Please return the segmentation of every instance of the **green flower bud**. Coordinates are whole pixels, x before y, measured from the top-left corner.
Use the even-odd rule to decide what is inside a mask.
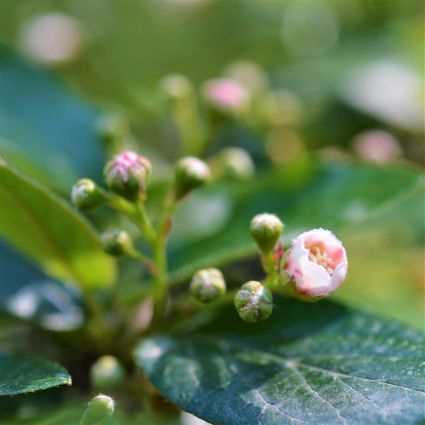
[[[241,286],[240,290],[236,293],[234,300],[234,304],[237,311],[242,320],[252,323],[267,319],[271,315],[273,308],[273,300],[272,293],[258,281],[250,281]]]
[[[192,279],[190,287],[190,292],[193,298],[202,303],[209,303],[224,295],[226,291],[226,285],[221,271],[215,268],[210,268],[206,269],[203,269],[196,272]]]
[[[211,165],[214,174],[229,179],[242,179],[250,177],[254,174],[255,170],[254,164],[248,152],[243,149],[235,147],[229,147],[221,150],[212,160]]]
[[[210,179],[210,170],[205,162],[195,157],[185,157],[178,161],[175,172],[175,181],[176,199],[181,199],[191,191],[196,188],[202,185]]]
[[[116,357],[109,355],[104,355],[97,360],[92,366],[90,370],[90,378],[92,386],[97,390],[103,391],[106,390],[110,390],[119,387],[125,379],[125,371],[123,367]]]
[[[101,240],[104,250],[111,255],[118,256],[122,255],[129,254],[134,250],[132,241],[128,233],[122,230],[115,229],[110,231],[106,232],[101,235]]]
[[[151,171],[151,165],[149,160],[142,156],[130,151],[125,151],[106,164],[104,172],[106,182],[110,189],[122,196],[130,200],[135,200],[140,195],[144,195]]]
[[[81,420],[79,425],[99,425],[105,419],[112,416],[114,412],[114,403],[113,399],[105,395],[100,394],[91,400]]]
[[[104,197],[101,191],[93,181],[89,179],[81,179],[73,186],[71,194],[71,199],[74,206],[81,209],[88,209],[93,208],[99,205],[104,201]]]
[[[250,228],[251,234],[254,239],[257,243],[261,251],[265,252],[269,252],[273,249],[280,237],[283,231],[284,226],[280,219],[276,216],[272,214],[267,214],[265,213],[256,215],[252,220],[250,224]]]
[[[182,75],[176,74],[170,74],[162,79],[161,83],[161,87],[163,91],[166,95],[172,99],[178,99],[185,98],[191,95],[193,91],[192,84],[188,78]]]

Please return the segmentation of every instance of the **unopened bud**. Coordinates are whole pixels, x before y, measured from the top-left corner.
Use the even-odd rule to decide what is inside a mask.
[[[98,425],[106,419],[112,416],[114,412],[114,402],[112,398],[102,394],[100,394],[91,400],[81,420],[79,425]]]
[[[90,377],[92,386],[97,390],[103,391],[106,390],[110,390],[119,387],[125,379],[125,371],[123,367],[116,357],[109,355],[104,355],[97,360],[92,366],[90,370]]]
[[[209,104],[213,108],[223,112],[239,113],[245,110],[249,102],[249,95],[247,91],[238,81],[228,78],[216,79],[207,81],[203,87],[203,93],[206,100]]]
[[[181,199],[191,191],[207,182],[210,178],[210,172],[209,168],[205,162],[195,157],[185,157],[178,161],[175,172],[175,183],[176,199]]]
[[[71,194],[71,199],[74,206],[81,209],[88,209],[93,208],[99,205],[104,201],[104,197],[101,191],[93,181],[89,179],[81,179],[73,186]]]
[[[124,151],[106,164],[104,171],[105,179],[107,184],[113,191],[130,200],[135,200],[138,195],[142,195],[145,193],[147,184],[151,173],[151,163],[147,158],[130,151]]]
[[[202,303],[209,303],[224,295],[226,291],[226,285],[222,273],[217,268],[210,268],[206,269],[203,269],[196,272],[192,279],[190,287],[190,292],[193,298]]]
[[[109,231],[102,234],[101,239],[102,244],[105,251],[110,254],[116,256],[124,255],[129,254],[133,251],[133,244],[131,239],[127,232],[121,230],[115,229],[110,231]]]
[[[176,74],[170,74],[162,79],[161,83],[161,87],[163,91],[169,98],[174,99],[179,99],[184,98],[192,94],[193,90],[192,84],[188,78],[182,75]]]
[[[222,150],[213,158],[211,166],[214,174],[229,179],[242,179],[250,177],[255,173],[255,167],[251,157],[248,152],[243,149],[235,147],[229,147]]]
[[[273,300],[272,293],[258,281],[250,281],[241,286],[240,290],[236,293],[234,300],[234,304],[237,311],[242,320],[252,323],[267,319],[271,315],[273,308]]]
[[[280,219],[276,215],[264,213],[256,215],[252,220],[250,224],[250,228],[251,234],[254,239],[257,243],[262,252],[270,252],[274,247],[282,234],[284,226]]]

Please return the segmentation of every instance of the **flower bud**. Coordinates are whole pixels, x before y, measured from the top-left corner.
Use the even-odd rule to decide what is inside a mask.
[[[264,213],[256,215],[251,221],[250,226],[251,235],[254,239],[262,252],[269,252],[273,249],[280,237],[283,231],[284,226],[280,219],[276,215]]]
[[[90,370],[90,378],[92,386],[97,390],[103,391],[106,390],[110,390],[119,387],[125,379],[125,371],[123,367],[116,357],[109,355],[104,355],[97,360],[92,366]]]
[[[115,256],[119,256],[129,254],[134,250],[132,241],[128,233],[122,230],[116,229],[109,231],[102,234],[101,239],[102,244],[105,251],[110,254]]]
[[[114,402],[112,398],[103,394],[99,394],[99,395],[93,398],[90,402],[80,422],[80,425],[100,425],[107,418],[112,416],[114,412]]]
[[[247,107],[249,100],[249,95],[247,91],[238,81],[228,78],[218,79],[207,81],[203,88],[203,94],[208,103],[214,108],[223,112],[228,112],[237,113],[243,111]]]
[[[110,189],[124,197],[130,200],[135,200],[138,195],[142,195],[145,193],[147,184],[151,173],[151,163],[147,158],[130,151],[124,151],[106,164],[104,172],[106,182]]]
[[[215,268],[210,268],[206,269],[203,269],[196,272],[192,279],[190,287],[190,292],[193,298],[202,303],[209,303],[224,295],[226,291],[226,285],[221,271]]]
[[[237,311],[242,320],[252,323],[267,319],[271,315],[273,308],[273,300],[272,293],[258,281],[250,281],[241,286],[240,290],[236,293],[234,300],[234,304]]]
[[[209,168],[205,162],[197,158],[189,156],[181,159],[178,161],[175,172],[175,183],[176,199],[181,199],[191,191],[207,182],[210,178],[210,172]]]
[[[71,199],[74,206],[81,209],[88,209],[93,208],[99,205],[104,201],[104,197],[101,191],[93,181],[89,179],[81,179],[73,186],[71,194]]]
[[[213,159],[211,163],[212,169],[214,174],[229,179],[242,179],[250,177],[255,173],[255,167],[251,157],[246,150],[236,147],[229,147],[221,150]]]
[[[314,229],[300,235],[292,241],[292,247],[282,265],[282,282],[286,284],[283,291],[287,294],[306,301],[316,301],[322,297],[330,295],[334,291],[342,284],[346,277],[348,266],[346,252],[342,244],[330,231],[322,229]]]
[[[192,84],[188,78],[182,75],[176,74],[170,74],[163,78],[161,82],[161,87],[163,91],[169,98],[174,99],[179,99],[187,97],[191,95],[193,91]]]

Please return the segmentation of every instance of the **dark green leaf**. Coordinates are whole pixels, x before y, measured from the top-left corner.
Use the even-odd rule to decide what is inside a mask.
[[[54,387],[62,385],[71,385],[71,378],[64,368],[55,363],[34,357],[29,356],[4,353],[0,352],[0,396],[29,393]]]
[[[83,218],[58,197],[44,188],[12,169],[0,159],[0,225],[0,234],[30,257],[40,263],[49,274],[85,287],[105,286],[113,282],[115,269],[113,260],[103,252],[101,245],[95,232]]]
[[[0,310],[4,310],[19,318],[34,321],[43,327],[52,330],[68,330],[78,328],[83,323],[83,314],[75,288],[63,284],[47,275],[6,243],[0,239]]]
[[[168,398],[180,407],[216,425],[295,425],[299,424],[356,425],[398,425],[421,424],[425,419],[425,386],[424,339],[422,334],[416,330],[386,319],[382,319],[326,301],[315,304],[306,304],[291,300],[279,301],[270,319],[260,324],[248,325],[239,320],[234,310],[216,312],[218,320],[184,336],[151,338],[141,342],[136,351],[136,359],[154,385]]]
[[[218,265],[255,254],[256,249],[248,230],[250,220],[257,213],[268,212],[277,214],[286,224],[284,239],[285,243],[299,233],[310,228],[319,227],[329,228],[337,234],[349,226],[355,229],[383,209],[401,203],[406,195],[414,191],[419,198],[423,192],[423,182],[421,174],[409,169],[381,168],[365,165],[330,164],[320,168],[315,174],[303,176],[303,170],[297,175],[292,174],[290,169],[275,170],[273,173],[260,176],[249,182],[244,182],[229,186],[212,187],[203,193],[194,194],[183,207],[175,225],[176,232],[186,225],[192,229],[191,240],[175,241],[169,260],[176,280],[185,278],[198,268],[213,265]],[[212,225],[210,234],[206,233]]]
[[[98,178],[101,174],[101,169],[105,160],[101,144],[96,136],[95,125],[98,112],[92,107],[67,90],[65,86],[48,73],[38,69],[25,62],[11,51],[0,45],[0,119],[0,148],[3,155],[18,165],[33,177],[41,178],[44,183],[67,192],[73,183],[80,177]]]

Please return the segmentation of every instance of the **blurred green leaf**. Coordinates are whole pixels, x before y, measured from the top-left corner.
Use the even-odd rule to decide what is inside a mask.
[[[357,228],[385,208],[390,208],[403,202],[404,198],[414,191],[420,197],[423,186],[422,176],[416,171],[406,168],[380,168],[367,165],[335,164],[322,165],[312,174],[306,176],[293,174],[289,168],[279,169],[262,176],[257,176],[249,182],[238,183],[232,186],[218,186],[207,189],[197,196],[207,196],[211,199],[220,198],[221,207],[219,217],[214,216],[215,210],[212,202],[203,205],[202,211],[197,211],[201,218],[194,220],[194,204],[198,199],[195,193],[193,198],[189,200],[184,212],[174,226],[177,233],[189,218],[192,228],[192,237],[185,240],[174,240],[170,254],[170,261],[174,279],[178,281],[186,278],[198,268],[206,266],[216,266],[252,255],[257,251],[248,231],[250,219],[256,214],[264,212],[275,213],[283,220],[286,226],[283,242],[288,243],[291,238],[310,228],[321,227],[328,228],[337,234],[348,227],[357,233]],[[206,235],[206,230],[211,223],[215,226],[211,234]],[[196,237],[197,228],[201,229]],[[222,213],[226,209],[224,217]]]
[[[83,312],[79,302],[79,298],[71,286],[63,284],[47,275],[34,264],[15,250],[9,245],[0,239],[0,309],[22,319],[33,321],[47,329],[59,331],[75,329],[82,325],[83,319]]]
[[[104,253],[95,232],[83,218],[58,197],[41,186],[11,168],[0,159],[0,217],[0,233],[15,246],[43,266],[47,273],[78,285],[84,288],[110,285],[114,278],[115,264],[111,258]]]
[[[4,353],[0,352],[0,396],[29,393],[54,387],[62,385],[71,385],[71,378],[64,368],[55,363],[45,360],[25,355],[20,355]]]
[[[241,322],[232,306],[222,311],[216,311],[214,321],[186,335],[150,338],[142,341],[136,351],[136,359],[153,384],[168,398],[178,406],[214,424],[233,425],[278,425],[312,424],[346,425],[350,424],[377,425],[419,424],[425,420],[423,406],[425,402],[424,336],[416,330],[392,321],[347,308],[341,305],[326,301],[315,304],[307,304],[292,300],[278,301],[270,320],[253,325]]]
[[[36,68],[20,58],[10,50],[0,44],[0,148],[3,156],[20,166],[32,177],[41,178],[45,184],[67,192],[75,181],[82,176],[97,179],[101,176],[101,171],[105,158],[101,144],[96,135],[95,125],[98,114],[95,108],[84,102],[71,92],[55,78],[47,72]]]

